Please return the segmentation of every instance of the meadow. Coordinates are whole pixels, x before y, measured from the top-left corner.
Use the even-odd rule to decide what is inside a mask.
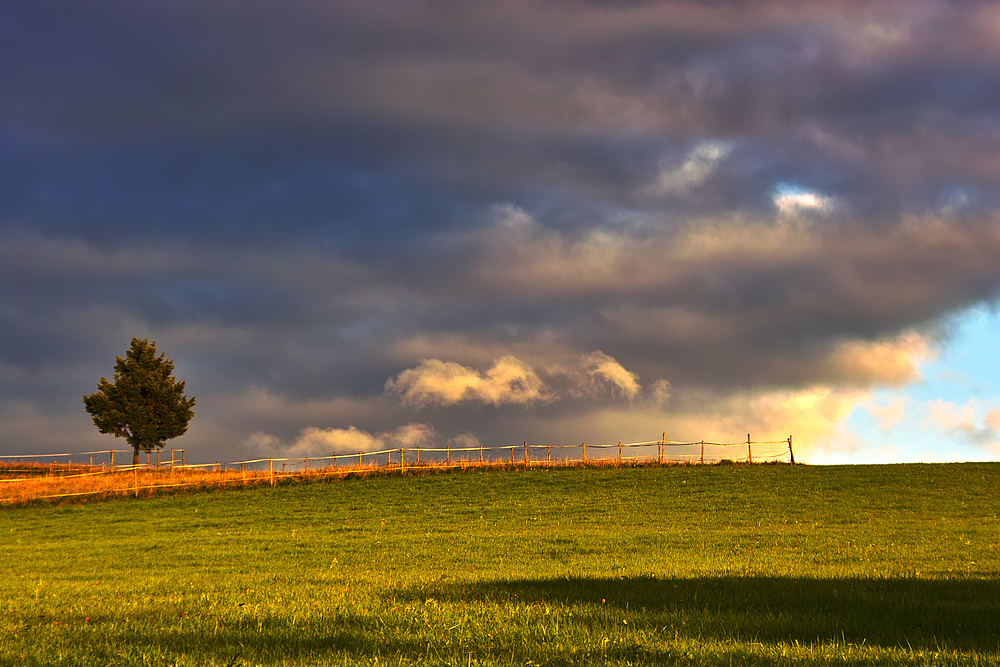
[[[62,505],[39,504],[0,510],[0,666],[45,665],[528,665],[977,665],[1000,664],[1000,464],[966,464],[829,467],[770,465],[544,467],[362,476]]]

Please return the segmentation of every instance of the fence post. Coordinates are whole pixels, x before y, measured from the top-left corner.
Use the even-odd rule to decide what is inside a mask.
[[[112,449],[113,450],[109,450],[110,456],[110,463],[109,468],[113,473],[114,469],[114,450]]]
[[[89,465],[92,469],[93,467],[93,454],[91,454],[90,457],[90,463]]]
[[[273,488],[274,484],[274,477],[273,458],[269,458],[269,474],[270,484]]]
[[[401,470],[404,466],[404,448],[400,447],[400,464]]]
[[[529,459],[527,443],[528,442],[524,441],[524,451],[525,463],[529,465]]]
[[[480,444],[479,453],[479,461],[481,465],[484,461],[483,452],[483,448],[482,444]]]
[[[621,440],[618,444],[619,453],[618,460],[620,464],[622,460],[622,444]]]
[[[146,453],[146,467],[148,468],[150,465],[150,451],[147,450]]]
[[[180,450],[181,454],[182,467],[185,467],[186,465],[185,451],[186,450],[182,449]]]
[[[586,446],[585,441],[583,444],[582,442],[583,456],[583,461],[585,464],[587,460],[586,455]]]
[[[748,453],[748,463],[752,463],[753,460],[752,457],[751,442],[750,435],[749,433],[747,437]]]
[[[415,449],[416,453],[416,465],[419,466],[420,462],[420,448],[418,447]]]
[[[363,452],[359,451],[359,467],[362,467],[362,458]]]
[[[795,465],[795,461],[792,446],[792,435],[788,435],[788,444],[789,448],[790,460],[791,465]]]
[[[160,469],[160,449],[156,449],[156,469]]]
[[[665,432],[661,435],[661,440],[659,450],[659,463],[662,465],[664,457],[665,443]]]
[[[170,465],[171,469],[174,467],[174,456],[175,449],[171,447]]]
[[[446,445],[446,465],[450,465],[450,443],[449,441]]]
[[[512,446],[510,447],[511,451],[511,460],[512,464],[514,462],[515,454],[515,446]]]
[[[138,466],[136,465],[132,465],[133,472],[135,493],[135,497],[138,498],[138,485],[137,472]]]
[[[304,467],[303,472],[308,472],[308,459],[307,457],[303,459],[303,465]]]
[[[241,461],[240,464],[240,470],[241,474],[244,473],[245,469],[245,462]]]
[[[705,443],[703,439],[701,442],[701,457],[700,461],[703,465],[704,463],[704,449]]]
[[[547,463],[551,463],[551,446],[550,444],[546,444],[547,454]]]

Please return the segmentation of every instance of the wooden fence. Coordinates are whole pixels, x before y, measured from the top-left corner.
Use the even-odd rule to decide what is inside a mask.
[[[120,470],[133,467],[131,463],[125,464],[120,463],[126,459],[120,458],[116,468],[115,454],[124,454],[130,457],[133,453],[133,449],[123,450],[111,449],[89,452],[45,454],[0,455],[0,463],[7,461],[20,463],[46,461],[56,464],[62,464],[79,466],[84,465],[103,468],[106,464],[109,470]],[[170,449],[170,459],[162,459],[161,454],[167,453],[158,449],[154,452],[144,452],[146,464],[142,464],[140,454],[140,465],[147,468],[176,467],[186,467],[185,449]],[[83,458],[87,456],[87,464],[83,463]],[[107,463],[101,459],[107,455]],[[99,457],[95,465],[95,456]]]
[[[369,465],[406,467],[424,464],[448,465],[453,462],[486,464],[505,463],[575,463],[601,461],[655,461],[659,463],[710,463],[725,460],[750,463],[783,460],[795,463],[792,447],[792,436],[779,441],[752,441],[748,433],[747,440],[735,443],[669,441],[665,439],[630,443],[579,444],[563,445],[521,443],[516,445],[494,446],[426,448],[396,448],[373,451],[309,457],[273,457],[234,462],[242,471],[248,466],[262,466],[266,463],[270,471],[279,463],[284,473],[289,470],[308,471],[310,466],[360,466]]]
[[[31,498],[59,498],[107,493],[138,493],[143,490],[205,484],[204,479],[171,476],[169,480],[156,478],[156,471],[173,473],[210,472],[223,473],[211,483],[268,482],[272,485],[283,477],[346,474],[361,470],[411,470],[423,467],[464,467],[510,465],[528,466],[537,465],[613,464],[628,462],[668,464],[682,463],[703,464],[724,460],[752,463],[779,461],[795,462],[791,437],[777,441],[752,441],[749,434],[746,441],[735,443],[667,441],[665,435],[659,440],[641,442],[561,445],[522,443],[518,445],[432,448],[424,447],[402,448],[314,457],[272,457],[222,463],[186,464],[184,449],[171,449],[169,460],[146,453],[146,463],[122,465],[115,463],[115,454],[132,455],[132,450],[108,450],[71,454],[0,455],[0,464],[5,462],[6,476],[0,478],[0,503],[16,501],[15,496],[4,492],[19,484],[62,484],[61,488],[52,488],[53,493],[37,492]],[[101,475],[118,478],[117,484],[104,483],[93,485],[101,488],[81,491],[64,487]],[[32,474],[32,464],[44,475]]]
[[[769,441],[752,441],[749,433],[746,441],[725,443],[705,441],[687,442],[666,440],[665,435],[661,439],[634,443],[570,444],[560,445],[523,443],[514,445],[465,447],[423,447],[397,448],[309,457],[270,457],[224,463],[220,462],[186,465],[185,449],[170,449],[170,459],[161,458],[161,451],[145,452],[145,463],[140,462],[140,468],[212,468],[222,470],[238,467],[242,471],[267,464],[269,470],[280,464],[283,470],[309,471],[309,466],[360,467],[367,465],[407,467],[421,464],[421,455],[425,464],[451,464],[453,460],[467,463],[573,463],[615,460],[620,462],[639,460],[660,462],[712,463],[722,460],[750,463],[788,459],[789,463],[795,464],[791,435],[785,440]],[[57,464],[95,466],[95,456],[99,457],[96,465],[111,470],[133,469],[131,464],[115,464],[115,454],[131,455],[134,451],[109,449],[93,452],[49,454],[0,455],[0,461],[36,462],[41,459]],[[107,462],[99,458],[106,456]]]

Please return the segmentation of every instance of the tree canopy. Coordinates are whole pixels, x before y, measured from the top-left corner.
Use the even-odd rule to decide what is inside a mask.
[[[185,381],[176,381],[173,376],[174,362],[163,355],[156,356],[156,344],[146,339],[141,340],[133,337],[125,359],[117,356],[112,383],[101,377],[97,392],[83,397],[85,408],[100,432],[124,438],[133,449],[133,463],[137,464],[140,450],[148,452],[155,448],[161,448],[167,440],[184,434],[193,415],[194,397],[188,398],[184,396]]]

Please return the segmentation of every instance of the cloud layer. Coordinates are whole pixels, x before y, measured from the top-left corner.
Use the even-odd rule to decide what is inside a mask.
[[[185,443],[214,460],[269,446],[297,452],[364,450],[406,438],[406,424],[433,427],[433,440],[645,440],[671,430],[677,439],[794,433],[804,448],[842,442],[845,416],[871,402],[878,389],[913,384],[950,333],[944,323],[958,311],[996,300],[1000,281],[1000,127],[996,114],[1000,75],[1000,13],[992,2],[787,1],[711,3],[477,2],[460,8],[433,2],[363,3],[296,0],[276,5],[181,0],[163,6],[108,0],[73,7],[15,0],[0,8],[0,326],[0,450],[39,451],[97,444],[80,403],[134,336],[150,337],[173,359],[200,406]],[[874,408],[885,424],[900,423],[899,406]],[[961,410],[939,408],[936,419],[964,424]],[[994,422],[977,413],[969,429],[991,429]]]

